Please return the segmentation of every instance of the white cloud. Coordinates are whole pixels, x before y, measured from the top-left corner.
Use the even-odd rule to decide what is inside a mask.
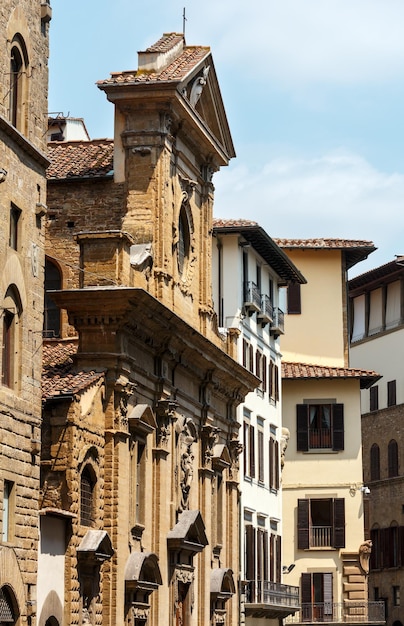
[[[361,157],[355,154],[343,151],[336,151],[316,158],[272,158],[258,171],[250,171],[246,165],[237,165],[216,175],[215,215],[219,217],[254,219],[273,237],[290,237],[294,238],[329,237],[372,240],[387,260],[404,250],[403,210],[404,206],[404,174],[387,174],[377,170]],[[379,264],[372,259],[372,265]]]
[[[245,74],[266,80],[270,79],[287,86],[316,82],[331,84],[381,83],[403,74],[404,60],[404,39],[402,35],[402,25],[404,21],[404,3],[398,0],[259,0],[252,2],[237,0],[226,7],[227,3],[219,3],[208,0],[204,3],[204,14],[209,11],[209,5],[214,6],[214,16],[206,33],[206,20],[203,20],[205,31],[200,30],[196,33],[198,41],[205,41],[207,33],[216,58],[221,62],[239,69],[241,86]],[[189,27],[190,32],[198,31],[199,25],[192,22]]]

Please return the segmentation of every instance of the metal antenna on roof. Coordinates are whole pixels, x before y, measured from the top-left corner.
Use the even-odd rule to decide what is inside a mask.
[[[183,11],[183,32],[184,42],[185,40],[185,24],[187,20],[186,15],[186,9],[184,6]]]

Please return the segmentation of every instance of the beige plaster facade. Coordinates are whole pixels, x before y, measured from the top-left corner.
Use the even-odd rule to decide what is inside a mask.
[[[41,406],[41,338],[43,319],[43,271],[44,249],[43,215],[46,210],[46,186],[45,171],[48,164],[44,135],[46,131],[48,36],[50,13],[42,14],[40,3],[32,0],[5,0],[0,6],[0,47],[1,51],[0,110],[0,307],[2,342],[2,356],[0,368],[0,619],[18,625],[35,623],[37,588],[38,512]]]
[[[360,412],[360,390],[378,380],[375,372],[349,368],[347,347],[348,333],[346,274],[348,267],[367,255],[372,246],[369,242],[352,242],[335,240],[280,241],[290,257],[307,279],[307,285],[302,285],[301,294],[289,293],[287,299],[288,310],[285,321],[285,335],[281,343],[283,358],[283,423],[289,434],[282,479],[284,532],[292,540],[284,543],[284,562],[289,571],[287,581],[300,587],[300,611],[287,619],[288,623],[329,621],[335,623],[383,623],[383,606],[368,602],[369,545],[364,542],[364,522]]]

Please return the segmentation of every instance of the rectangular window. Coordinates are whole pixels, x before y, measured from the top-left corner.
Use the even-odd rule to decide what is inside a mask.
[[[271,437],[269,441],[269,462],[270,484],[270,490],[278,490],[280,486],[279,465],[279,442],[274,438],[276,437]]]
[[[249,422],[245,421],[243,426],[244,446],[244,476],[251,478],[255,478],[255,429]]]
[[[378,393],[378,385],[373,385],[375,386],[370,387],[370,411],[374,411],[378,410],[379,406]]]
[[[325,404],[309,403],[305,404],[297,405],[297,451],[304,451],[322,449],[331,449],[335,451],[339,451],[344,449],[344,413],[342,404],[324,403]]]
[[[396,606],[400,606],[400,587],[398,586],[393,586],[393,605]]]
[[[260,483],[264,483],[265,478],[264,469],[264,434],[263,430],[259,429],[258,432],[258,479]]]
[[[307,549],[326,548],[345,548],[345,502],[343,498],[330,498],[316,499],[298,499],[298,548],[303,550]]]
[[[21,214],[21,210],[16,207],[12,203],[10,211],[10,222],[9,241],[9,245],[12,249],[17,250],[19,245],[19,238],[18,236],[19,232],[19,222]]]
[[[12,525],[14,506],[14,484],[12,481],[4,480],[3,487],[3,514],[2,537],[2,541],[5,542],[11,541],[13,536],[12,529]]]
[[[396,405],[396,380],[392,380],[394,381],[389,381],[387,384],[388,399],[387,403],[389,407],[392,406]]]

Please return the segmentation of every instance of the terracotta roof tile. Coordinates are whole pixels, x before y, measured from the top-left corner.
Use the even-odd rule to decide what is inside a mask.
[[[109,79],[98,81],[97,84],[99,87],[125,84],[157,83],[166,82],[181,82],[190,72],[199,63],[210,53],[210,48],[201,46],[190,46],[184,48],[181,54],[170,64],[159,72],[153,71],[138,71],[134,70],[121,72],[114,72]]]
[[[258,226],[258,223],[255,221],[244,219],[231,219],[213,218],[213,227],[216,228],[238,228],[238,227],[242,228],[250,226]]]
[[[64,179],[84,177],[103,177],[109,174],[113,171],[113,155],[114,145],[113,140],[103,139],[88,141],[54,142],[48,144],[48,155],[51,163],[47,171],[47,177],[49,180],[56,179]]]
[[[151,46],[147,48],[145,52],[149,53],[150,52],[167,52],[177,44],[184,40],[184,35],[180,33],[165,33],[156,43]]]
[[[332,238],[322,238],[300,239],[274,238],[274,240],[280,247],[289,248],[314,249],[336,249],[367,248],[374,248],[374,245],[372,241],[360,240],[355,240]]]
[[[59,397],[66,394],[75,394],[85,389],[90,385],[104,377],[104,372],[88,371],[79,371],[74,367],[73,358],[77,351],[78,346],[77,341],[70,341],[48,342],[44,341],[43,348],[42,396],[43,401]]]
[[[366,389],[382,377],[376,371],[354,368],[347,368],[312,364],[289,362],[282,362],[282,378],[287,379],[345,379],[352,378],[361,379],[361,387]]]

